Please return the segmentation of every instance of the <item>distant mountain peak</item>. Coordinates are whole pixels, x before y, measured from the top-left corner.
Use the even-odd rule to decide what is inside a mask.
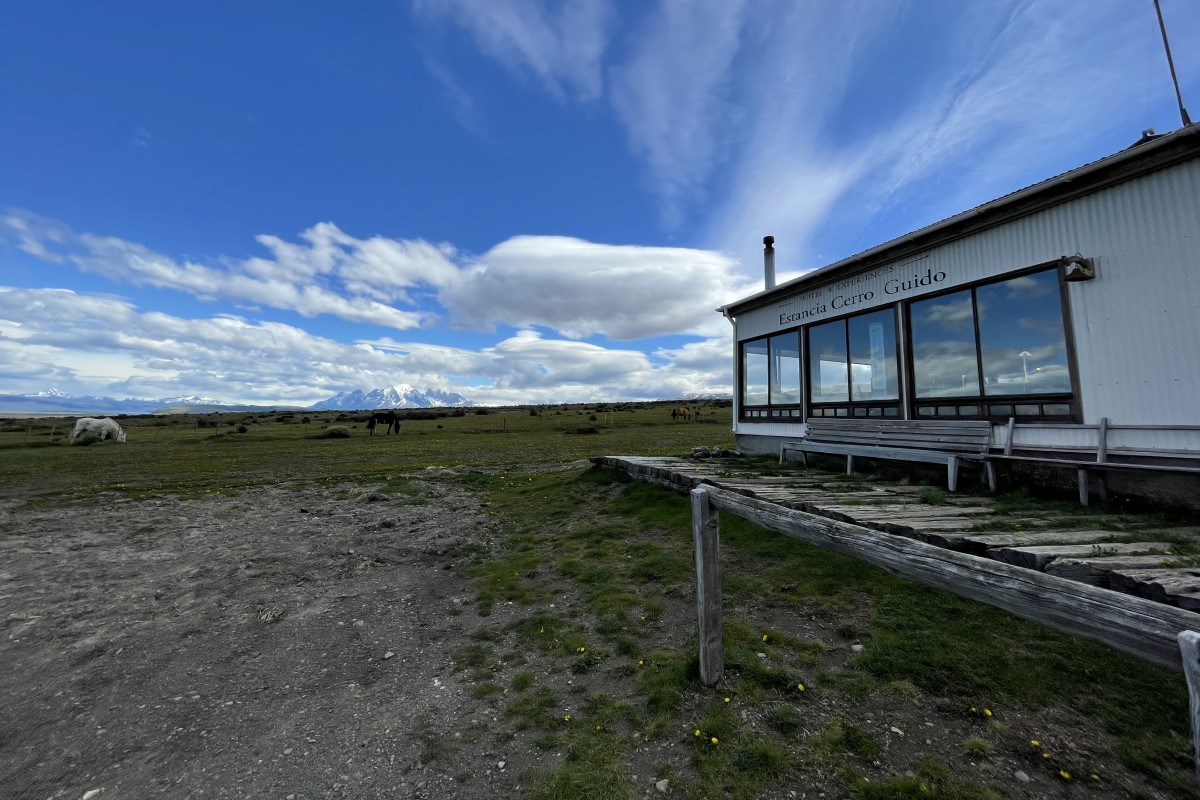
[[[310,406],[311,410],[365,410],[387,408],[419,408],[472,406],[473,403],[457,393],[432,389],[420,390],[408,384],[401,383],[388,387],[366,390],[358,389],[337,394]]]

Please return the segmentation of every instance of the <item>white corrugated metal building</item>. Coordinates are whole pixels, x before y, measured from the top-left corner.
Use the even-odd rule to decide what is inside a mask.
[[[738,447],[747,453],[777,453],[780,441],[804,436],[809,419],[830,417],[895,420],[991,420],[997,448],[1012,429],[1015,449],[1074,452],[1096,446],[1100,421],[1107,425],[1107,449],[1117,458],[1197,464],[1200,447],[1200,124],[1161,136],[1148,138],[1117,154],[1014,193],[721,308],[734,325],[734,431]]]

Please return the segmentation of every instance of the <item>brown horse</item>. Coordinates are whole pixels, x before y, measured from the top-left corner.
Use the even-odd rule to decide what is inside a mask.
[[[386,434],[394,433],[399,435],[400,429],[400,414],[394,410],[374,411],[367,422],[368,435],[373,435],[378,424],[383,423],[387,424]]]
[[[677,421],[682,418],[685,421],[691,421],[692,416],[692,412],[690,408],[686,406],[672,408],[671,415],[673,421]]]

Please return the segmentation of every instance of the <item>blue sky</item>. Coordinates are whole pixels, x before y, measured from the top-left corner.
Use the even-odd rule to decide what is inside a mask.
[[[1173,130],[1180,122],[1151,0],[848,0],[839,3],[762,0],[422,0],[342,4],[307,2],[98,3],[52,2],[0,4],[0,392],[58,391],[126,397],[197,395],[238,402],[307,404],[344,390],[399,384],[454,391],[485,404],[646,399],[731,390],[730,326],[713,309],[761,288],[761,236],[776,236],[781,281],[1126,147],[1146,128]],[[1195,0],[1162,0],[1186,104],[1200,117],[1200,19]]]

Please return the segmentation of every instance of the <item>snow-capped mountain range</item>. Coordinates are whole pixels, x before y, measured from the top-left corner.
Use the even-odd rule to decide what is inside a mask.
[[[265,410],[303,410],[303,406],[237,404],[216,399],[196,396],[183,396],[163,398],[120,398],[70,395],[54,389],[30,394],[14,394],[0,393],[0,413],[11,411],[72,415],[81,414],[121,414],[188,413]],[[422,391],[406,384],[399,384],[391,387],[343,392],[307,407],[313,410],[361,410],[381,408],[423,408],[474,405],[460,394],[430,389]]]
[[[475,405],[460,394],[429,389],[423,391],[406,384],[399,384],[390,387],[373,389],[368,391],[356,390],[349,392],[342,392],[332,397],[314,404],[310,408],[314,410],[356,410],[390,408],[424,408]]]

